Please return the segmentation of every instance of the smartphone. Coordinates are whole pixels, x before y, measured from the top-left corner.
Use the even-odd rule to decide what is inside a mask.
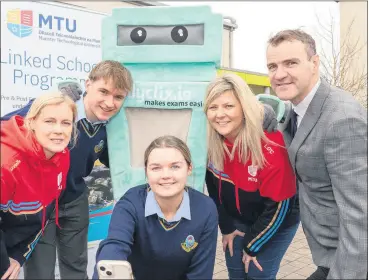
[[[130,263],[126,261],[110,260],[102,260],[97,263],[97,270],[99,278],[100,279],[127,279],[131,280],[134,279]]]

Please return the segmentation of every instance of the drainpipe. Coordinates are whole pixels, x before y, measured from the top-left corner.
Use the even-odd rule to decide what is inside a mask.
[[[238,28],[238,26],[235,19],[232,17],[228,16],[224,16],[224,20],[227,20],[227,26],[229,26],[229,68],[232,68],[233,64],[233,31]]]

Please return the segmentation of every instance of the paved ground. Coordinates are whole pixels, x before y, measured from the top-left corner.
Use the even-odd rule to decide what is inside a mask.
[[[308,247],[307,242],[302,229],[300,225],[293,241],[287,251],[281,263],[281,266],[276,279],[306,279],[309,275],[316,270],[316,266],[313,264],[310,251]],[[214,279],[228,279],[228,275],[221,243],[221,236],[219,233],[218,242],[216,260],[214,271]]]

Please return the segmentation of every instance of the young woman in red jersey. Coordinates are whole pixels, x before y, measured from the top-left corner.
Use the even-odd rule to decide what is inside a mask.
[[[60,93],[48,93],[37,98],[33,103],[26,117],[15,116],[1,123],[1,175],[0,222],[1,252],[0,273],[1,279],[17,279],[21,267],[31,254],[46,225],[48,218],[54,210],[58,216],[58,199],[66,184],[66,179],[70,162],[68,146],[72,137],[72,144],[76,137],[76,130],[73,126],[77,116],[77,109],[75,103],[67,96]]]
[[[263,105],[259,103],[247,84],[239,76],[227,74],[217,78],[208,86],[206,95],[204,108],[208,121],[208,152],[209,162],[206,177],[206,182],[209,194],[217,204],[219,215],[219,224],[223,237],[223,246],[230,279],[244,279],[246,272],[250,278],[261,279],[275,279],[281,261],[298,228],[299,218],[298,212],[292,211],[296,193],[295,176],[290,164],[287,151],[284,145],[283,135],[279,132],[271,132],[263,131],[262,122],[264,113]]]

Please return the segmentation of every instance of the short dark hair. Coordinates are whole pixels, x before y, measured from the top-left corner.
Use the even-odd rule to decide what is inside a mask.
[[[306,50],[309,59],[314,55],[316,55],[316,45],[315,41],[312,37],[312,36],[305,32],[299,29],[286,29],[288,30],[283,30],[279,32],[268,40],[268,44],[272,45],[273,46],[277,46],[281,43],[285,41],[291,41],[296,40],[301,42],[305,44],[306,48]]]

